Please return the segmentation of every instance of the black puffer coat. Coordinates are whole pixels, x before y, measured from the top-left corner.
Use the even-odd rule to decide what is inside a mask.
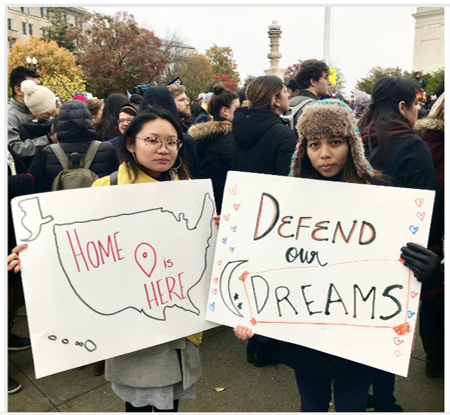
[[[200,178],[212,180],[217,212],[220,214],[223,194],[227,172],[230,170],[235,148],[235,143],[232,132],[232,126],[231,122],[223,119],[193,125],[189,130],[189,134],[194,138],[199,158],[199,162]]]
[[[296,142],[296,137],[294,131],[284,124],[279,116],[275,113],[269,110],[246,107],[242,107],[235,110],[232,126],[233,134],[236,144],[235,154],[233,162],[233,170],[248,172],[286,176],[289,174],[291,158],[295,150]]]
[[[96,134],[92,118],[87,107],[83,102],[76,100],[66,102],[62,105],[57,119],[56,130],[57,138],[58,142],[68,157],[72,153],[77,152],[83,157],[86,153],[92,141],[96,139]],[[50,147],[46,146],[35,157],[28,171],[35,176],[40,191],[50,191],[52,183],[55,178],[63,169],[57,158]],[[90,169],[100,177],[110,174],[118,169],[119,162],[114,148],[109,142],[102,142],[92,163]],[[79,168],[77,157],[74,162],[73,168]]]

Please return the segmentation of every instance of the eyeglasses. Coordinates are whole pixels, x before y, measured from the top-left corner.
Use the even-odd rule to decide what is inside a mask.
[[[190,99],[187,97],[183,98],[177,99],[178,102],[184,102],[184,101],[188,103],[190,103]]]
[[[182,145],[182,141],[178,140],[171,140],[167,141],[156,138],[150,137],[135,137],[144,141],[145,145],[149,147],[151,151],[157,152],[161,149],[164,144],[166,148],[169,153],[176,153],[180,149]]]
[[[120,119],[118,120],[118,124],[123,124],[125,123],[130,124],[133,119],[134,118],[130,118],[128,119]]]

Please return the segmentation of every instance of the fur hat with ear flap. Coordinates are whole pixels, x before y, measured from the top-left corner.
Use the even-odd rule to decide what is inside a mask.
[[[313,102],[304,108],[296,127],[299,134],[299,141],[298,141],[291,166],[291,176],[300,177],[303,160],[305,156],[305,149],[304,140],[326,138],[333,138],[338,137],[347,139],[356,170],[358,176],[362,178],[373,175],[373,171],[364,154],[364,149],[355,120],[354,120],[351,108],[342,101],[335,99],[326,99]]]
[[[56,108],[56,98],[52,91],[45,87],[40,85],[36,85],[32,80],[26,80],[21,83],[21,90],[24,94],[24,102],[25,104],[33,115],[37,115],[44,114],[53,110]]]

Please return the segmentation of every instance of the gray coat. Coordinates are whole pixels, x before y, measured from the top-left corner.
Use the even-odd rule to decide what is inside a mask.
[[[22,141],[19,131],[20,126],[31,119],[31,114],[27,107],[17,101],[12,97],[8,105],[8,144],[13,152],[21,158],[30,158],[36,154],[36,152],[52,142],[48,139],[46,135],[39,137]]]
[[[105,378],[110,382],[133,387],[161,387],[183,382],[183,388],[186,389],[194,384],[201,375],[201,365],[198,347],[184,337],[173,341],[116,357],[106,360],[105,373]],[[181,368],[177,352],[178,348],[181,353]]]

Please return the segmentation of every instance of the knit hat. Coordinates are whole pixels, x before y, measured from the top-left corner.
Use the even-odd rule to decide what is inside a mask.
[[[297,124],[297,130],[299,134],[299,141],[298,141],[291,166],[291,175],[295,177],[300,177],[302,164],[305,156],[305,146],[301,144],[305,141],[304,140],[336,137],[347,138],[357,175],[362,178],[368,175],[373,175],[373,171],[369,163],[365,158],[363,144],[355,121],[352,115],[352,111],[348,105],[341,101],[336,99],[324,99],[313,102],[304,109]]]
[[[205,94],[203,98],[203,102],[202,103],[204,104],[208,104],[210,99],[211,98],[213,94],[212,92],[209,92]]]
[[[34,81],[26,80],[21,83],[21,90],[24,94],[24,102],[25,104],[33,115],[38,115],[46,113],[51,111],[56,108],[56,98],[51,90],[43,86],[34,84]]]
[[[365,111],[369,106],[371,102],[371,95],[368,94],[364,92],[360,94],[355,98],[353,106],[353,112],[356,119],[359,119]]]

